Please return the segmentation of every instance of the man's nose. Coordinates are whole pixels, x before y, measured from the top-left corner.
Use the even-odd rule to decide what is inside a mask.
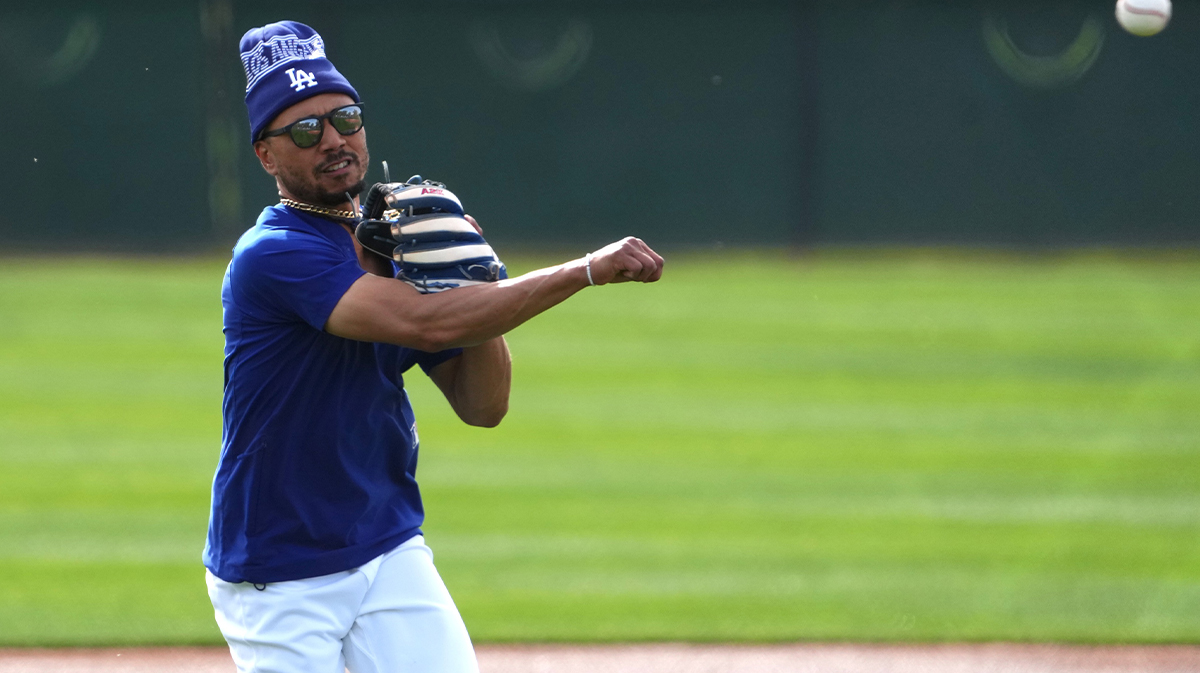
[[[346,140],[334,127],[331,120],[327,118],[320,121],[325,125],[319,149],[322,151],[326,151],[339,149],[346,144]]]

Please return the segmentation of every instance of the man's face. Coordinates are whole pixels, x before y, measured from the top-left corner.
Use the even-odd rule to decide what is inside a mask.
[[[369,162],[365,127],[353,135],[343,137],[325,118],[322,139],[310,148],[298,148],[287,133],[255,142],[255,150],[265,170],[276,178],[283,196],[303,202],[327,206],[336,206],[346,203],[346,194],[357,195],[365,189],[365,177]],[[285,109],[265,129],[276,130],[303,118],[323,115],[337,108],[355,103],[348,95],[337,93],[327,93],[314,96]]]

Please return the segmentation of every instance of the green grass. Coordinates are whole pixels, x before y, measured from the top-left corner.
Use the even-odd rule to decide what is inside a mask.
[[[462,427],[419,372],[409,380],[424,439],[420,474],[428,510],[427,537],[476,641],[729,640],[935,640],[1200,641],[1200,261],[1198,257],[1077,255],[1024,258],[966,253],[827,253],[795,261],[767,254],[674,257],[662,284],[591,289],[509,335],[515,366],[512,412],[496,431]],[[220,432],[221,345],[219,291],[223,260],[6,260],[0,267],[0,645],[219,642],[198,565]]]

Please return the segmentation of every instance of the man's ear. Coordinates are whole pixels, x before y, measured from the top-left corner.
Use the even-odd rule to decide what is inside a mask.
[[[256,155],[259,159],[264,171],[273,176],[277,174],[276,169],[275,158],[267,141],[263,140],[259,140],[254,143],[254,150]]]

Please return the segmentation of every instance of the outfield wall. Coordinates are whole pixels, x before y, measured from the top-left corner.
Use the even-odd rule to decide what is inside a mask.
[[[1058,2],[829,0],[818,2],[393,2],[298,3],[209,0],[180,7],[143,2],[123,3],[119,9],[50,0],[32,9],[0,10],[0,85],[14,114],[0,175],[9,197],[0,215],[0,246],[39,248],[51,227],[75,250],[225,247],[276,196],[249,149],[237,40],[245,29],[283,17],[306,21],[324,34],[331,57],[367,100],[374,180],[385,158],[397,176],[419,173],[449,182],[499,245],[536,242],[580,247],[634,232],[660,245],[781,244],[1194,245],[1200,242],[1200,131],[1193,119],[1200,100],[1200,0],[1177,0],[1173,25],[1159,37],[1141,40],[1119,31],[1108,0]]]

